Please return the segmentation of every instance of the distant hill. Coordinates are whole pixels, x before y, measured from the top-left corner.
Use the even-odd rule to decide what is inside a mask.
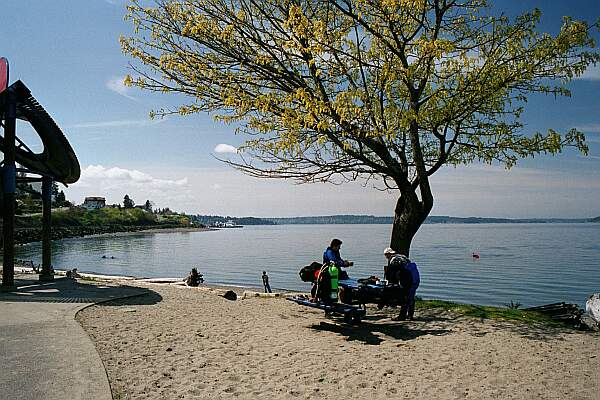
[[[393,224],[393,218],[388,216],[358,215],[338,215],[268,218],[197,215],[190,216],[194,222],[209,226],[213,225],[217,222],[223,222],[230,221],[235,224],[244,225],[283,225],[306,224],[316,225],[339,224]],[[442,223],[449,224],[517,223],[573,223],[600,222],[600,217],[593,219],[561,219],[557,218],[539,219],[519,219],[472,217],[429,216],[424,223],[428,224],[438,224]]]
[[[391,224],[393,221],[393,217],[365,215],[332,215],[328,216],[313,216],[299,217],[277,218],[266,218],[278,225],[303,224]]]
[[[264,218],[278,225],[299,224],[392,224],[394,219],[391,217],[366,215],[331,215],[327,216],[296,217],[282,218]],[[542,219],[516,219],[496,218],[474,217],[429,216],[424,223],[431,224],[437,224],[441,223],[454,224],[471,224],[494,223],[580,223],[589,222],[589,219],[560,219],[556,218]]]

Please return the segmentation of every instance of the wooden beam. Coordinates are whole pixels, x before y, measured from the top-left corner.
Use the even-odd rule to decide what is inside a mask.
[[[5,146],[4,153],[3,180],[3,192],[4,196],[3,209],[3,272],[2,291],[9,291],[15,289],[14,280],[14,253],[15,203],[16,181],[15,148],[16,126],[16,95],[12,89],[8,87],[8,96],[5,110],[4,139]]]
[[[42,269],[39,278],[40,281],[50,281],[54,279],[53,271],[51,263],[51,210],[52,180],[47,177],[43,177],[42,182],[42,204],[43,208],[42,221]]]

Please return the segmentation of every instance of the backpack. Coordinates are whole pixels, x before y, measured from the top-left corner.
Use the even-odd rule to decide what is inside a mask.
[[[331,302],[331,277],[329,272],[329,268],[325,267],[322,267],[318,276],[318,281],[316,287],[316,296],[319,300],[327,302]]]
[[[404,288],[408,279],[410,283],[410,271],[407,271],[405,267],[410,261],[408,258],[402,255],[398,255],[392,258],[388,266],[385,267],[385,278],[389,283],[394,284],[401,284]]]
[[[323,265],[317,262],[314,262],[309,265],[302,268],[299,272],[300,279],[304,282],[309,282],[314,283],[316,274],[314,272],[319,271],[322,266]]]

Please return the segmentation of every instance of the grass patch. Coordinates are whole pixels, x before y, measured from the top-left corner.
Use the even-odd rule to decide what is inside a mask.
[[[513,308],[474,305],[468,304],[462,304],[439,300],[417,300],[416,303],[417,308],[426,309],[435,309],[442,310],[458,314],[463,316],[484,319],[515,321],[526,323],[540,323],[557,326],[563,324],[553,320],[546,316],[538,312],[521,310]]]

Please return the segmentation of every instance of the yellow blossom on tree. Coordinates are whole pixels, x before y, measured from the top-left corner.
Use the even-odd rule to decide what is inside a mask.
[[[227,161],[252,176],[293,178],[301,182],[366,179],[379,179],[384,188],[399,191],[390,247],[408,255],[412,238],[434,205],[429,177],[446,164],[454,165],[473,162],[500,163],[509,168],[520,158],[560,152],[565,146],[575,146],[585,155],[587,148],[583,134],[574,129],[562,134],[549,130],[546,134],[524,131],[520,118],[529,93],[571,95],[566,84],[600,59],[589,31],[599,26],[565,17],[561,29],[555,36],[537,31],[541,12],[537,9],[512,19],[491,13],[487,0],[337,0],[333,1],[251,0],[155,0],[154,7],[144,7],[139,0],[131,0],[126,17],[134,25],[134,35],[120,40],[123,51],[140,62],[133,67],[138,78],[127,77],[124,82],[147,90],[185,94],[191,101],[174,110],[160,110],[157,114],[212,112],[221,121],[241,123],[242,131],[253,135],[242,147],[242,161]]]

